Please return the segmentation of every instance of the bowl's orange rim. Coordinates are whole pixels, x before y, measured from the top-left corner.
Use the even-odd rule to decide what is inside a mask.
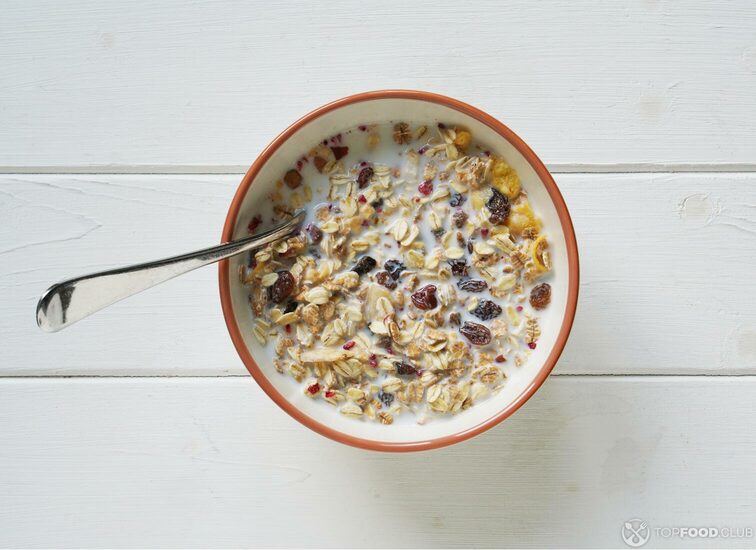
[[[564,200],[553,178],[543,163],[524,141],[505,125],[487,113],[458,100],[430,92],[410,90],[382,90],[355,94],[332,102],[318,108],[293,123],[269,144],[250,167],[240,184],[230,205],[223,230],[221,242],[231,241],[242,202],[257,174],[277,149],[305,125],[329,112],[354,103],[383,99],[407,99],[424,101],[444,105],[468,115],[486,125],[507,139],[527,160],[534,169],[545,186],[556,208],[566,242],[568,265],[568,291],[565,315],[553,348],[537,375],[519,396],[496,414],[473,427],[454,434],[433,439],[410,442],[384,442],[350,436],[316,421],[291,404],[271,383],[254,360],[244,342],[232,308],[228,260],[219,263],[219,281],[222,310],[232,340],[247,369],[266,394],[288,414],[317,433],[344,444],[375,451],[405,452],[435,449],[463,441],[488,430],[512,414],[527,401],[549,376],[564,348],[572,326],[576,310],[579,286],[579,265],[577,244],[573,225]]]

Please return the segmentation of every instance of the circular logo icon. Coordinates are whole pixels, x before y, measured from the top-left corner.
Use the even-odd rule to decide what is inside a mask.
[[[651,531],[646,521],[636,518],[624,522],[621,531],[621,535],[624,542],[629,546],[635,548],[641,547],[647,543],[650,538]]]

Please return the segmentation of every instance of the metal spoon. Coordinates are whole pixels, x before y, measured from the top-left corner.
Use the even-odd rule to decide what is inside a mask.
[[[243,239],[169,258],[101,272],[61,282],[50,287],[40,299],[37,305],[37,325],[46,332],[56,332],[116,302],[178,276],[198,268],[262,246],[286,237],[296,232],[304,219],[305,215],[303,211],[299,211],[289,220],[268,230]]]

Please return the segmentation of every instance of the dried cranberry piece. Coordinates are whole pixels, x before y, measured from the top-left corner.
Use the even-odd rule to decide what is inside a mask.
[[[530,299],[529,299],[531,306],[538,310],[544,309],[550,302],[551,296],[551,286],[547,283],[542,283],[531,289]]]
[[[455,207],[455,208],[461,206],[466,200],[466,196],[455,192],[456,193],[452,193],[450,200],[450,206]]]
[[[479,279],[464,279],[457,282],[457,285],[460,290],[464,290],[470,292],[481,292],[489,287],[488,286],[485,280]]]
[[[363,275],[367,273],[373,269],[377,264],[376,260],[369,256],[362,256],[356,263],[352,269],[355,272],[359,275]]]
[[[452,216],[453,224],[458,228],[462,228],[465,224],[468,218],[468,214],[461,210],[457,210]]]
[[[411,295],[411,300],[416,307],[423,310],[429,310],[435,308],[438,304],[436,294],[437,287],[431,284],[429,284],[421,288]]]
[[[448,261],[449,266],[450,264],[451,271],[453,275],[461,277],[466,277],[468,274],[468,266],[465,259],[453,259]]]
[[[281,303],[293,292],[296,282],[294,276],[288,271],[278,271],[278,276],[274,284],[268,289],[269,297],[274,303]]]
[[[418,187],[418,190],[421,194],[426,196],[431,194],[433,190],[433,186],[432,181],[428,180],[424,180]]]
[[[352,340],[350,341],[345,343],[342,347],[344,350],[349,350],[353,348],[356,344],[356,342]]]
[[[313,395],[317,394],[320,390],[320,386],[317,382],[307,387],[307,392]]]
[[[491,341],[491,331],[483,325],[471,322],[465,322],[460,329],[460,333],[468,339],[472,344],[481,346],[486,345]]]
[[[382,389],[377,395],[378,400],[386,407],[390,407],[393,402],[395,397],[393,393],[385,392]]]
[[[405,362],[395,361],[394,364],[397,370],[396,371],[398,375],[417,375],[418,373],[417,369],[412,365]]]
[[[312,242],[316,243],[320,242],[323,236],[323,233],[318,226],[313,223],[309,223],[305,228],[305,230],[309,235]]]
[[[391,290],[395,289],[398,284],[390,275],[387,271],[379,271],[376,275],[376,282],[381,285]]]
[[[249,233],[254,233],[257,228],[258,228],[262,221],[262,219],[260,215],[255,215],[250,221],[247,228]]]
[[[482,300],[472,312],[473,315],[484,321],[498,317],[502,312],[502,308],[491,300]]]
[[[336,160],[339,160],[347,155],[350,149],[346,146],[331,146],[330,148],[332,151],[334,155]]]
[[[494,224],[501,225],[505,223],[509,215],[511,207],[508,197],[503,194],[495,188],[491,188],[493,193],[486,204],[490,212],[489,221]]]
[[[360,189],[365,188],[369,183],[371,179],[374,174],[374,169],[369,166],[368,167],[362,168],[359,173],[357,179],[358,184]]]
[[[384,268],[391,276],[394,280],[398,280],[401,274],[407,267],[401,262],[397,260],[393,259],[389,259],[384,263]]]

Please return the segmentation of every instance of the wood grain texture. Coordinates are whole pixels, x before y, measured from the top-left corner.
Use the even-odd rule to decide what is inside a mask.
[[[0,166],[19,168],[85,166],[247,166],[264,145],[293,120],[325,102],[360,91],[388,88],[420,88],[447,94],[481,107],[514,128],[548,164],[571,165],[711,164],[756,165],[756,4],[748,0],[705,2],[624,1],[478,2],[474,7],[450,0],[427,3],[335,1],[327,4],[298,2],[94,2],[83,0],[61,3],[50,0],[5,2],[0,27]]]
[[[11,222],[0,227],[0,296],[5,308],[0,324],[4,339],[1,375],[217,375],[246,373],[229,340],[220,310],[216,269],[207,267],[123,302],[59,334],[43,334],[36,328],[33,312],[38,295],[52,282],[84,273],[165,256],[211,244],[219,235],[226,209],[240,176],[115,176],[111,175],[57,176],[0,175],[0,217]],[[581,254],[581,295],[573,333],[555,373],[743,374],[756,372],[756,286],[752,285],[756,254],[756,174],[624,174],[563,174],[556,176],[573,216]]]
[[[620,379],[612,377],[558,377],[550,379],[526,406],[494,430],[458,446],[422,454],[398,455],[370,453],[333,443],[296,424],[265,397],[251,379],[0,380],[0,423],[3,435],[0,464],[0,547],[354,547],[621,547],[620,530],[623,521],[639,516],[653,526],[752,526],[756,515],[756,478],[751,473],[756,454],[756,431],[752,403],[756,379],[723,377],[663,377]],[[665,540],[653,537],[651,547],[702,547],[707,541]],[[754,540],[717,540],[707,546],[750,547]]]

